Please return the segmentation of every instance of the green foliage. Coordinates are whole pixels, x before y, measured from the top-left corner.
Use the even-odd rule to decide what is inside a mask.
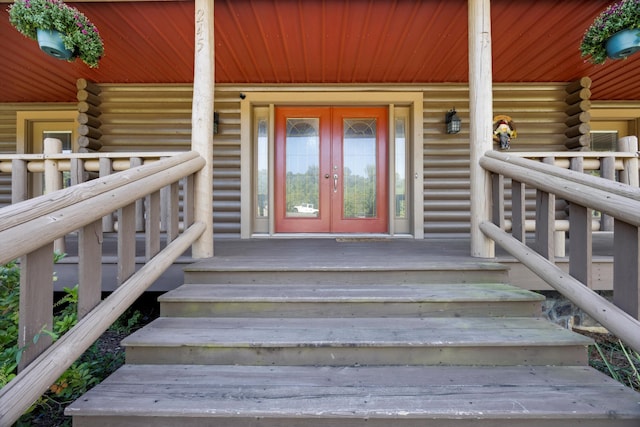
[[[104,54],[104,45],[101,37],[97,29],[83,13],[59,0],[16,0],[8,9],[10,22],[20,33],[33,40],[37,40],[37,29],[56,30],[63,34],[63,39],[65,46],[90,67],[97,67],[99,61]]]
[[[600,358],[591,358],[590,363],[593,367],[607,374],[619,382],[637,391],[640,391],[640,354],[625,346],[623,342],[619,340],[603,340],[595,343],[595,348]]]
[[[601,64],[605,62],[607,58],[605,44],[610,37],[619,32],[626,29],[640,29],[640,0],[621,0],[611,5],[600,14],[586,31],[580,46],[580,50],[582,57],[588,57],[589,61],[595,64]]]
[[[76,399],[113,372],[124,363],[124,352],[104,352],[98,340],[79,358],[21,418],[16,424],[17,427],[34,425],[40,419],[54,416],[60,425],[70,425],[70,421],[62,415],[64,406]],[[20,290],[20,270],[15,261],[0,267],[0,389],[16,376],[18,364],[24,348],[18,348],[18,329]],[[54,322],[52,330],[44,329],[34,337],[33,342],[45,335],[51,336],[54,341],[72,328],[77,322],[78,286],[71,288],[65,286],[63,296],[54,303]],[[113,324],[109,331],[117,335],[114,339],[119,340],[122,335],[128,334],[135,330],[144,319],[139,311],[130,309]],[[56,254],[54,258],[56,262],[62,258],[64,254]]]

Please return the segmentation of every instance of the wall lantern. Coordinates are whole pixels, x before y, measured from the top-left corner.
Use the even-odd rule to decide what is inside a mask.
[[[455,107],[446,113],[445,120],[446,126],[446,130],[448,134],[453,134],[458,133],[461,129],[461,121],[456,112]]]
[[[213,132],[214,134],[218,134],[219,118],[219,113],[215,112],[214,113],[213,128]]]

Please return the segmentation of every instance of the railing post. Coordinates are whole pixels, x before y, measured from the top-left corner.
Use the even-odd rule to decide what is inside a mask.
[[[27,162],[19,159],[12,160],[11,175],[11,189],[12,205],[28,199],[28,175]]]
[[[512,180],[512,235],[521,242],[525,243],[526,239],[526,209],[525,186],[524,184],[516,180]]]
[[[540,254],[552,262],[554,262],[555,252],[555,202],[556,198],[554,194],[539,190],[536,190],[536,220],[535,229],[536,249]],[[554,165],[554,158],[550,157],[543,158],[543,163]]]
[[[102,220],[98,220],[80,229],[78,240],[78,285],[78,318],[81,319],[97,305],[101,301],[102,281],[102,245],[103,239],[102,224]]]
[[[160,251],[160,214],[161,194],[159,191],[150,194],[146,198],[146,211],[147,213],[146,218],[145,233],[146,237],[145,242],[145,255],[147,262]]]
[[[135,231],[144,231],[145,222],[144,217],[144,199],[140,199],[135,202],[135,207],[136,211],[135,216]],[[138,157],[130,158],[130,168],[140,167],[143,163],[142,159]]]
[[[62,153],[62,141],[55,138],[45,138],[43,142],[44,146],[43,151],[45,155],[44,164],[44,194],[51,193],[62,189],[62,175],[58,167],[58,160],[48,159],[47,155]],[[66,247],[64,238],[60,238],[55,241],[54,246],[54,251],[62,253],[66,252]]]
[[[491,202],[487,196],[491,190],[490,174],[480,166],[480,160],[484,153],[492,149],[492,118],[493,114],[491,26],[490,0],[469,0],[468,4],[469,48],[469,74],[470,140],[471,216],[470,220],[471,232],[471,256],[480,257],[490,258],[495,256],[495,243],[480,231],[480,224],[485,221],[489,221],[491,216]]]
[[[499,174],[491,174],[492,186],[492,211],[493,223],[502,229],[506,228],[505,227],[504,190],[504,176]]]
[[[135,226],[136,222],[135,218],[136,204],[133,203],[118,210],[118,285],[124,283],[128,278],[132,276],[135,271],[136,239],[136,235]]]
[[[610,180],[615,181],[615,157],[604,157],[600,159],[601,167],[601,177]],[[612,231],[614,226],[614,219],[610,216],[602,213],[601,221],[601,225],[600,230],[605,231]]]
[[[21,269],[20,286],[19,321],[19,339],[18,346],[24,350],[19,364],[19,371],[24,368],[47,348],[52,344],[52,337],[42,331],[53,332],[53,266],[54,246],[52,242],[20,258],[20,265]]]
[[[591,289],[592,286],[592,219],[593,213],[592,209],[587,208],[572,202],[569,207],[570,232],[569,247],[570,258],[569,261],[569,274]]]
[[[614,223],[614,303],[619,307],[636,319],[640,319],[640,247],[639,228],[616,219]]]
[[[194,62],[194,84],[192,110],[192,150],[197,152],[205,159],[206,165],[196,174],[195,183],[196,188],[195,197],[195,220],[205,224],[205,231],[199,238],[193,246],[192,254],[193,258],[206,258],[214,256],[213,245],[212,192],[213,171],[212,167],[213,151],[214,87],[215,76],[214,71],[215,59],[214,44],[214,0],[195,0],[195,39]]]
[[[99,160],[99,176],[104,177],[112,174],[113,172],[112,163],[111,159],[102,156]],[[113,214],[109,214],[102,219],[103,229],[104,232],[112,232],[114,229],[114,223]]]
[[[624,159],[624,169],[620,175],[620,182],[635,187],[640,187],[638,156],[631,158]],[[635,136],[629,136],[618,139],[618,151],[638,154],[638,138]]]

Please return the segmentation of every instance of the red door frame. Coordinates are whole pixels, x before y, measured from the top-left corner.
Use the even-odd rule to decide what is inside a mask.
[[[384,107],[277,107],[275,114],[275,168],[274,209],[276,233],[388,233],[388,110]],[[343,118],[377,118],[376,134],[377,138],[377,174],[376,185],[377,211],[375,218],[350,218],[346,219],[342,217],[343,207],[342,154]],[[320,118],[320,141],[319,212],[317,217],[287,217],[285,188],[286,176],[285,151],[287,118],[316,118]],[[338,165],[339,177],[336,193],[333,190],[333,165]]]

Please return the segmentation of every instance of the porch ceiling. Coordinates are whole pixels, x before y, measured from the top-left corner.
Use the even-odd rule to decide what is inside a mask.
[[[387,1],[345,0],[215,0],[216,83],[229,84],[344,84],[468,82],[467,0],[391,0]],[[53,59],[40,52],[35,43],[22,36],[10,26],[5,3],[0,9],[0,70],[0,102],[75,102],[75,80],[81,77],[101,83],[187,83],[193,80],[194,1],[94,1],[75,3],[99,28],[105,41],[106,53],[98,69],[90,69],[79,61],[70,63]],[[593,79],[593,100],[640,100],[640,55],[598,66],[585,63],[577,51],[582,35],[593,19],[612,0],[554,0],[532,1],[492,0],[493,69],[495,82],[568,82],[587,75]]]

